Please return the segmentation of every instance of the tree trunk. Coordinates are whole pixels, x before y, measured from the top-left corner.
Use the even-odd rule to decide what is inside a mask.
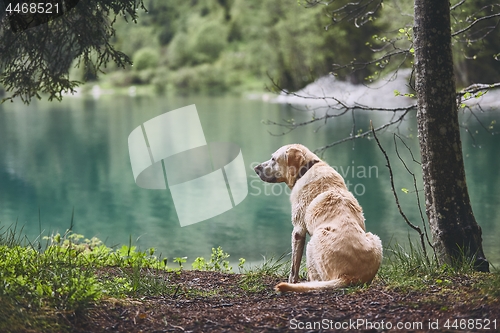
[[[484,255],[482,247],[481,229],[477,223],[473,214],[466,184],[457,110],[456,92],[451,43],[449,0],[415,0],[415,13],[414,36],[416,83],[415,86],[418,98],[418,107],[417,118],[426,202],[426,210],[432,232],[436,252],[440,262],[458,266],[465,260],[473,259],[475,268],[481,271],[489,271],[489,265]]]

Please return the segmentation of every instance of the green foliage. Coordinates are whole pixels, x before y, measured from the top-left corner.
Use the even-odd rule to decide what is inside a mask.
[[[158,52],[156,49],[149,47],[144,47],[135,52],[133,56],[134,69],[138,71],[146,69],[155,68],[158,64],[159,59]]]
[[[232,267],[229,265],[229,261],[225,260],[231,256],[229,254],[224,252],[220,246],[216,249],[212,248],[212,252],[210,261],[208,262],[206,266],[207,270],[222,272],[227,272],[227,273],[232,271]]]
[[[149,80],[136,80],[126,77],[125,81],[137,83],[154,83],[157,91],[161,93],[172,90],[182,94],[197,93],[218,93],[230,90],[255,89],[262,90],[271,75],[283,88],[297,89],[330,72],[332,63],[348,62],[353,58],[370,60],[374,53],[367,47],[355,45],[352,40],[369,38],[373,33],[382,29],[380,24],[358,28],[351,24],[333,25],[325,29],[331,23],[323,5],[305,9],[305,3],[292,0],[281,2],[235,0],[230,2],[209,1],[199,2],[183,2],[166,4],[159,0],[151,0],[147,5],[154,9],[139,17],[140,26],[132,29],[143,29],[155,27],[147,33],[140,33],[147,38],[156,40],[134,47],[134,51],[145,46],[159,48],[160,59],[158,67],[167,69],[169,75],[159,74]],[[121,24],[117,36],[117,44],[127,51],[138,39],[129,36],[132,32],[129,26]],[[354,73],[339,73],[340,77],[359,81],[370,73],[364,70]]]
[[[179,265],[179,269],[182,270],[183,268],[183,263],[186,263],[187,261],[187,257],[175,257],[173,261]]]
[[[416,96],[415,94],[411,93],[407,93],[403,94],[397,90],[394,90],[394,95],[397,96],[402,96],[411,98],[415,98]]]
[[[198,270],[214,271],[218,272],[227,273],[232,273],[232,268],[228,260],[225,260],[231,256],[224,252],[220,246],[216,249],[212,247],[212,252],[210,260],[207,262],[203,257],[199,257],[195,259],[195,260],[192,264],[193,269]],[[241,264],[241,258],[240,261]]]
[[[73,91],[79,82],[69,78],[69,70],[75,58],[88,72],[96,73],[103,69],[110,62],[122,67],[130,63],[128,56],[116,49],[110,42],[115,34],[113,25],[118,16],[135,21],[137,17],[139,8],[143,7],[142,0],[91,0],[81,2],[73,9],[64,14],[64,19],[55,19],[36,26],[30,26],[45,17],[29,18],[25,17],[19,19],[23,28],[16,31],[12,22],[12,16],[0,21],[0,82],[11,94],[10,99],[19,96],[26,104],[34,97],[41,98],[40,93],[47,93],[50,100],[61,99],[63,91]]]
[[[185,20],[190,23],[175,34],[167,49],[167,62],[170,68],[174,69],[186,66],[194,66],[205,63],[212,63],[216,60],[227,45],[227,39],[228,29],[218,16],[216,11],[213,16],[201,17],[195,10]]]
[[[171,68],[175,69],[180,67],[189,65],[191,57],[188,41],[188,34],[181,31],[175,35],[172,40],[169,46],[167,56],[168,54],[168,61]]]
[[[462,95],[462,103],[460,105],[461,108],[465,108],[466,106],[465,102],[464,104],[463,102],[469,100],[474,99],[472,98],[478,99],[486,94],[489,91],[478,91],[480,92],[473,93],[467,92]]]
[[[202,257],[197,257],[192,264],[192,268],[195,270],[199,270],[201,271],[206,270],[206,264],[207,266],[206,260]]]
[[[15,243],[11,235],[2,234],[0,238],[0,259],[0,295],[11,299],[27,308],[41,308],[48,307],[68,311],[76,311],[84,308],[105,294],[119,295],[137,291],[142,284],[142,280],[138,274],[126,281],[121,278],[111,280],[99,278],[96,274],[97,270],[104,267],[116,267],[130,269],[136,273],[143,269],[167,269],[166,262],[155,257],[155,250],[151,248],[147,252],[137,251],[135,246],[125,245],[115,251],[103,245],[101,241],[96,238],[86,239],[81,235],[67,231],[63,236],[58,233],[44,238],[48,241],[45,251],[39,252],[30,246],[26,247]]]
[[[79,256],[77,250],[69,247],[52,246],[40,254],[35,249],[18,246],[11,247],[1,246],[0,251],[3,255],[0,261],[0,268],[1,294],[8,296],[27,307],[41,307],[48,306],[63,310],[77,310],[85,307],[90,302],[97,300],[102,294],[92,270],[94,263],[87,261],[84,256]],[[81,267],[88,267],[84,271]]]
[[[137,24],[131,24],[125,21],[118,21],[115,25],[118,35],[113,44],[119,50],[133,59],[134,54],[139,50],[145,48],[153,48],[158,55],[160,52],[160,47],[156,32],[155,27],[142,24],[143,19],[142,16]],[[109,67],[110,70],[116,70],[121,67]],[[126,70],[132,70],[134,69],[128,66],[127,65]]]
[[[192,56],[192,60],[193,64],[209,63],[215,61],[226,46],[227,30],[222,24],[216,21],[208,21],[193,32],[192,43],[193,43],[190,48],[190,53]]]
[[[186,95],[190,93],[206,92],[209,93],[222,93],[228,86],[228,81],[227,72],[218,66],[214,66],[207,64],[194,67],[185,67],[169,74],[171,88],[177,91],[178,93]]]
[[[243,270],[246,260],[244,258],[240,258],[239,260],[238,267],[239,271],[241,272]]]
[[[72,256],[79,256],[92,263],[97,267],[113,266],[126,267],[132,267],[137,266],[153,268],[166,269],[166,262],[155,256],[155,249],[151,248],[146,251],[137,251],[136,246],[131,245],[131,239],[129,245],[123,245],[116,250],[114,250],[104,245],[101,240],[95,237],[88,239],[82,235],[76,234],[69,230],[62,236],[58,233],[42,238],[48,240],[48,250],[53,248],[66,253],[66,249],[72,249]]]
[[[493,18],[498,13],[499,5],[486,0],[478,0],[471,2],[467,1],[456,8],[452,12],[452,33],[457,33],[452,40],[453,46],[456,75],[459,85],[467,86],[473,83],[492,83],[497,82],[500,74],[500,67],[494,53],[500,48],[500,29],[498,29],[498,19]],[[494,16],[489,19],[482,19],[489,16]]]

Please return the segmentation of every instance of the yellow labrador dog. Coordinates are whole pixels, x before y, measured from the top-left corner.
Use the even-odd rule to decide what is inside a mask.
[[[279,283],[275,288],[279,292],[292,291],[301,292],[339,288],[361,283],[370,283],[379,269],[382,259],[382,245],[379,237],[366,231],[362,209],[356,199],[347,188],[341,175],[303,145],[294,144],[280,147],[273,155],[271,159],[255,167],[255,171],[263,181],[272,183],[285,182],[291,189],[292,222],[293,226],[292,239],[292,264],[288,283]],[[298,283],[299,270],[307,233],[311,236],[307,247],[306,256],[309,282]]]

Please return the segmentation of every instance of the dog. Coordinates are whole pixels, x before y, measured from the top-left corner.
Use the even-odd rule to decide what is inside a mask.
[[[337,171],[304,146],[299,144],[292,144],[281,147],[272,155],[271,159],[256,166],[254,170],[263,181],[271,183],[285,182],[290,189],[291,213],[293,227],[292,238],[292,261],[288,283],[282,282],[275,286],[277,292],[302,292],[342,288],[352,285],[370,283],[375,276],[381,264],[383,251],[381,241],[379,237],[365,230],[364,218],[361,206],[346,186],[343,178]],[[300,266],[307,234],[311,235],[307,246],[306,255],[308,282],[298,283]]]

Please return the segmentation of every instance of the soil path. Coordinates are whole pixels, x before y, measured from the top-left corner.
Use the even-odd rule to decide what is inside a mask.
[[[500,331],[500,300],[478,296],[478,291],[465,283],[458,282],[452,286],[444,287],[430,286],[427,292],[403,292],[386,288],[381,281],[375,281],[369,288],[347,292],[343,290],[297,294],[276,294],[271,287],[279,280],[269,278],[264,281],[266,289],[260,292],[248,292],[241,288],[242,275],[192,271],[185,271],[180,274],[165,273],[165,279],[177,285],[176,292],[166,297],[146,297],[125,300],[109,299],[98,303],[84,315],[75,317],[72,322],[75,332],[293,332],[326,332],[331,331],[354,332],[364,331],[375,332],[387,331],[414,332],[462,331],[475,332],[487,328],[489,332]]]

